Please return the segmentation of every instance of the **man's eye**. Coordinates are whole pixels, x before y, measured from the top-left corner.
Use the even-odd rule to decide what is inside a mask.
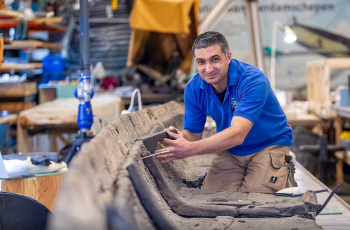
[[[199,61],[196,63],[200,64],[204,64],[204,61]]]
[[[219,58],[213,58],[215,59],[211,59],[216,62],[217,60],[218,62]]]

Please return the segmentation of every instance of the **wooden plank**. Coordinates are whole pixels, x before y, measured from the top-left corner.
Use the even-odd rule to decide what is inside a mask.
[[[53,208],[56,198],[59,193],[65,174],[59,174],[57,175],[43,176],[21,179],[17,179],[1,180],[1,192],[8,192],[22,194],[30,197],[40,202],[52,212],[53,212]]]
[[[26,70],[41,69],[42,67],[42,63],[30,63],[26,64],[10,63],[2,63],[1,67],[1,71],[3,72],[5,71],[9,71],[13,69],[16,70]]]
[[[9,16],[19,18],[19,17],[23,18],[24,16],[24,14],[20,12],[9,10],[5,9],[1,9],[0,11],[0,15],[7,16]]]
[[[330,58],[326,59],[326,65],[330,67],[328,68],[336,68],[341,69],[346,68],[350,68],[350,58]]]
[[[16,123],[18,118],[18,115],[13,114],[11,115],[10,115],[3,117],[0,118],[0,124],[11,123]]]
[[[10,112],[11,113],[18,113],[24,110],[26,110],[32,108],[35,104],[35,102],[6,102],[4,103],[0,103],[0,111],[2,110],[6,110]]]
[[[33,82],[28,82],[26,83],[0,83],[0,89],[1,89],[0,93],[0,97],[24,97],[33,95],[37,93],[37,83]]]
[[[54,17],[48,18],[45,17],[41,18],[37,18],[33,19],[33,23],[34,22],[41,24],[45,24],[60,23],[63,19],[63,17]]]
[[[9,49],[14,49],[18,50],[27,48],[38,49],[36,48],[47,49],[63,49],[64,47],[64,46],[60,44],[47,42],[39,41],[32,41],[26,40],[24,41],[13,41],[13,43],[12,44],[4,45],[4,49],[6,50]]]

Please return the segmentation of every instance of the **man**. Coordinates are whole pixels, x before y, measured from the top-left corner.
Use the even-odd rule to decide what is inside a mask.
[[[203,189],[210,190],[250,192],[272,193],[287,187],[291,187],[292,177],[286,160],[289,153],[293,138],[291,129],[287,123],[286,117],[271,87],[268,79],[264,73],[254,66],[232,59],[227,42],[224,36],[216,32],[207,32],[198,36],[192,47],[193,56],[198,72],[187,84],[184,97],[185,103],[184,130],[178,134],[168,132],[175,140],[163,139],[169,147],[155,152],[169,150],[167,154],[156,156],[162,159],[162,163],[197,155],[216,153],[213,157],[212,164],[203,183]],[[215,120],[218,133],[201,141],[207,114]]]

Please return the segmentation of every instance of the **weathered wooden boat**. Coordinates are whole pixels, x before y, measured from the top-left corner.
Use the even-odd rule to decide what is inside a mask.
[[[141,157],[150,154],[143,144],[142,137],[162,131],[171,125],[181,130],[184,108],[176,102],[170,102],[166,104],[124,115],[108,125],[93,139],[88,143],[84,144],[78,155],[73,160],[56,203],[54,214],[49,219],[49,229],[57,230],[64,229],[200,229],[322,229],[315,222],[315,213],[320,207],[314,192],[309,191],[299,198],[284,197],[268,194],[212,191],[204,191],[198,188],[199,182],[211,164],[211,156],[197,156],[175,161],[164,165],[155,157],[146,158],[142,160]]]

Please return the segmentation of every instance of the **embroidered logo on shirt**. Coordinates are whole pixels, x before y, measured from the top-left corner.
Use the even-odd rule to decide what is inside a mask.
[[[234,97],[232,97],[230,101],[231,106],[233,110],[235,110],[237,106],[237,102],[236,102]]]

